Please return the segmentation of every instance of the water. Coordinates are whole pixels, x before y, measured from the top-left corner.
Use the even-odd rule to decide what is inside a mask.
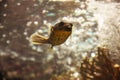
[[[55,2],[44,0],[30,0],[32,1],[26,0],[0,0],[0,54],[0,59],[1,63],[0,70],[6,71],[5,77],[12,78],[20,78],[21,80],[25,79],[26,80],[50,80],[51,77],[56,74],[60,74],[67,71],[71,71],[75,72],[70,74],[74,77],[75,77],[75,80],[80,80],[76,78],[79,76],[80,78],[79,70],[76,68],[81,66],[82,59],[86,56],[96,55],[94,53],[96,52],[97,46],[101,45],[105,45],[110,46],[109,48],[114,50],[118,52],[120,50],[118,49],[113,49],[111,45],[111,44],[116,41],[110,41],[111,39],[110,37],[106,37],[107,30],[104,30],[104,27],[110,19],[106,18],[108,14],[108,13],[102,11],[103,7],[106,7],[105,10],[109,10],[109,6],[113,6],[112,8],[114,9],[116,13],[115,14],[118,18],[118,22],[120,19],[117,13],[119,13],[118,9],[114,8],[117,6],[119,7],[119,3],[102,3],[82,2],[75,2],[71,1],[63,2]],[[61,20],[65,20],[69,22],[72,22],[74,26],[73,29],[72,34],[68,40],[63,44],[59,46],[55,46],[53,50],[54,51],[49,51],[49,45],[44,45],[38,46],[32,45],[29,41],[29,39],[30,35],[36,31],[40,32],[41,34],[45,36],[49,36],[50,27]],[[98,4],[102,7],[99,7],[95,4]],[[108,31],[112,29],[107,27]],[[118,48],[120,47],[118,44],[118,46],[114,45]],[[103,12],[103,15],[101,15],[101,12]],[[106,19],[106,22],[102,20]],[[118,32],[120,28],[118,26]],[[119,38],[117,37],[118,41],[119,43]],[[107,44],[107,42],[110,42],[110,44]],[[90,5],[94,5],[94,7],[92,6]],[[113,15],[113,19],[115,18]],[[115,21],[116,23],[117,25],[117,21]]]

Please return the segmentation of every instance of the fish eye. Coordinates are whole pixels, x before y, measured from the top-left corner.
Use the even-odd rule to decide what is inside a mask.
[[[69,28],[72,28],[72,26],[70,25],[66,26]]]

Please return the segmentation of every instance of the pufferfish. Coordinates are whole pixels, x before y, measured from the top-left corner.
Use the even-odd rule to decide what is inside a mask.
[[[61,21],[62,22],[57,23],[53,26],[51,28],[50,36],[48,37],[43,36],[37,33],[38,32],[33,33],[30,37],[30,41],[32,44],[39,45],[42,43],[44,44],[47,43],[45,44],[50,44],[52,49],[53,47],[54,46],[59,45],[65,42],[71,34],[72,32],[72,28],[73,24],[71,23],[69,23]]]

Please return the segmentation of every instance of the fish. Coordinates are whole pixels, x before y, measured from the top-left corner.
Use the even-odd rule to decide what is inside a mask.
[[[35,45],[46,44],[50,44],[52,49],[53,47],[54,46],[59,45],[65,42],[71,34],[72,33],[72,29],[73,25],[72,23],[67,23],[69,22],[60,21],[62,22],[57,23],[53,26],[51,28],[49,37],[46,37],[41,35],[37,32],[33,33],[30,37],[30,42]]]

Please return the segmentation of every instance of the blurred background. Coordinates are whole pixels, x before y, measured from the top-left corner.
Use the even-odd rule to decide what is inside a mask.
[[[112,66],[117,63],[119,68],[120,61],[120,15],[119,17],[120,11],[120,5],[119,0],[0,0],[0,80],[114,80],[114,76],[120,72],[116,72],[116,69],[112,69],[113,71],[107,78],[101,74],[107,74],[105,73],[100,73],[100,74],[96,73],[94,74],[104,77],[102,78],[95,78],[94,75],[88,77],[84,76],[90,74],[83,71],[81,69],[82,64],[89,63],[86,61],[91,61],[91,59],[96,58],[98,59],[96,63],[101,63],[102,65],[98,65],[100,69],[98,71],[102,70],[101,66],[107,67],[108,66]],[[40,46],[36,46],[30,43],[29,40],[30,35],[37,31],[41,33],[41,34],[45,36],[49,36],[51,26],[55,25],[58,22],[62,21],[63,20],[73,23],[73,27],[72,34],[64,44],[53,47],[53,51],[49,51],[50,45],[44,44]],[[108,55],[105,64],[110,63],[111,65],[104,66],[102,62],[103,59],[106,55],[101,55],[104,57],[102,58],[98,58],[98,47],[103,47],[109,50],[109,58]],[[92,66],[91,68],[84,66],[85,70],[94,68]],[[100,52],[103,51],[102,54],[105,54],[104,49],[100,50]],[[120,71],[120,67],[119,69],[117,71]],[[99,62],[99,59],[102,60]],[[88,64],[88,66],[90,65],[92,64]]]

